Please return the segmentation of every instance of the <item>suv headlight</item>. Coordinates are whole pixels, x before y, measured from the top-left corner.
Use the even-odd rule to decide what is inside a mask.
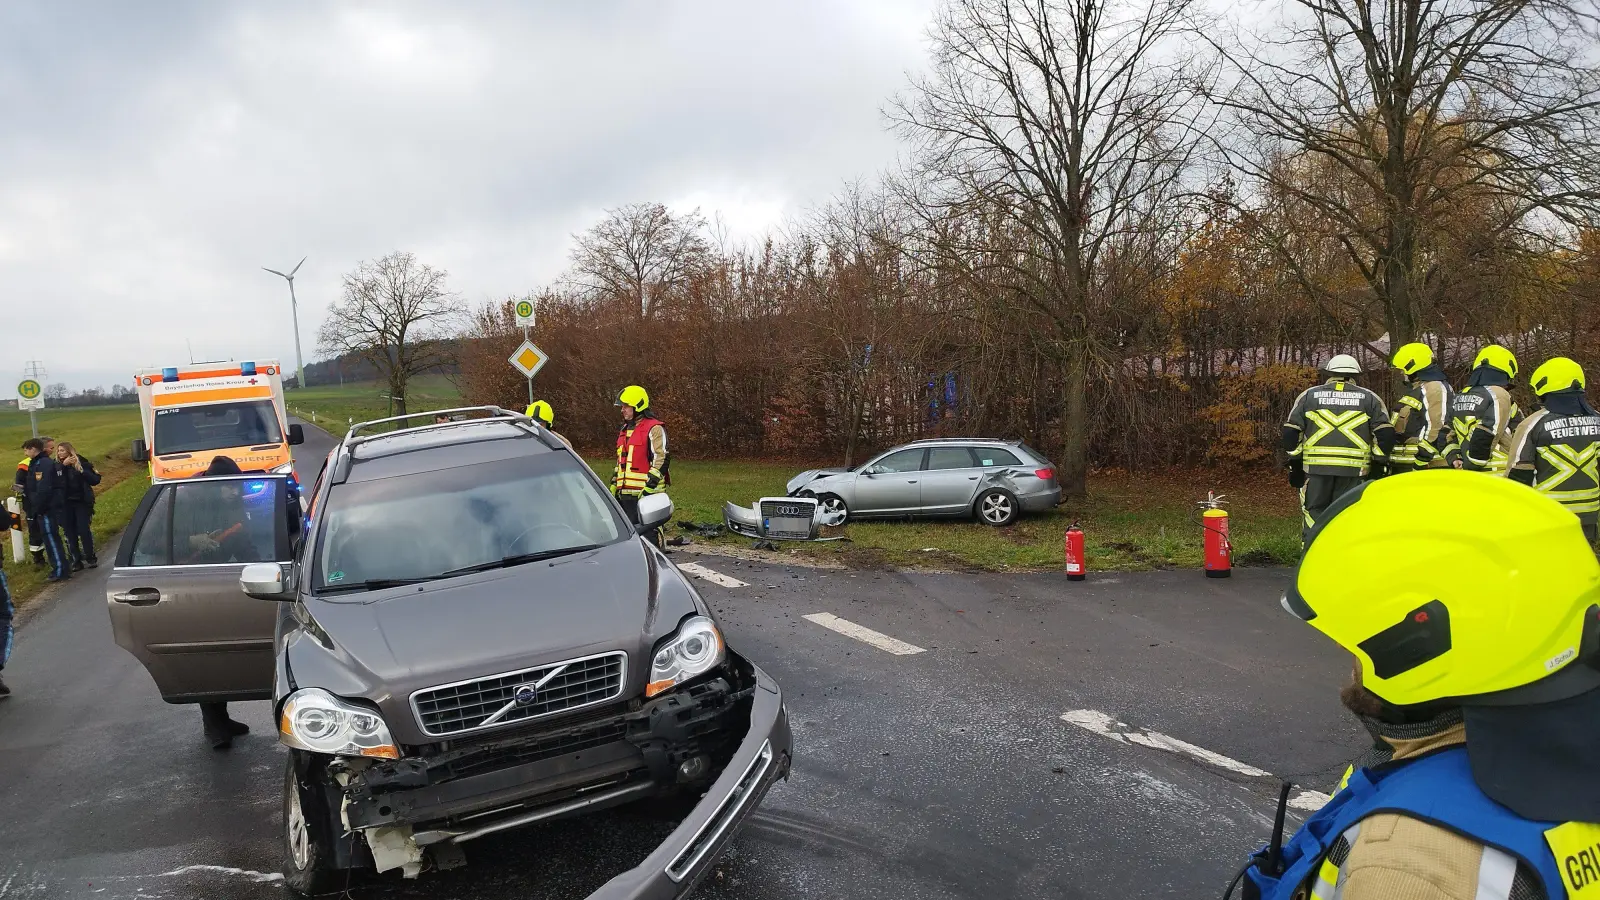
[[[295,692],[285,701],[279,723],[281,742],[290,747],[324,754],[398,759],[400,754],[383,719],[377,712],[341,699],[322,689],[306,688]]]
[[[683,621],[675,635],[664,642],[657,650],[653,658],[650,677],[646,690],[646,697],[653,697],[682,682],[711,670],[721,664],[725,658],[726,648],[722,637],[713,620],[703,616],[695,616]]]

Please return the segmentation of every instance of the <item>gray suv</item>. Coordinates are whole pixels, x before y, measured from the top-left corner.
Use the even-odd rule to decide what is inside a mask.
[[[348,869],[420,871],[426,859],[443,868],[462,862],[460,844],[506,829],[652,798],[700,796],[691,813],[642,864],[613,878],[593,898],[670,898],[686,895],[790,763],[791,739],[779,686],[728,645],[713,613],[676,567],[642,535],[668,520],[673,506],[664,494],[644,499],[636,530],[592,471],[556,436],[528,417],[488,407],[450,411],[464,420],[409,428],[406,416],[353,426],[302,499],[282,475],[201,478],[153,486],[138,508],[107,586],[116,641],[141,660],[169,703],[271,699],[287,754],[283,791],[284,877],[291,888],[309,894],[344,885]]]
[[[1047,511],[1060,504],[1061,491],[1052,465],[1043,455],[1022,443],[983,439],[928,439],[893,448],[854,468],[815,469],[800,473],[787,483],[788,496],[816,497],[825,512],[854,519],[922,516],[935,517],[972,517],[991,526],[1011,525],[1022,513]]]

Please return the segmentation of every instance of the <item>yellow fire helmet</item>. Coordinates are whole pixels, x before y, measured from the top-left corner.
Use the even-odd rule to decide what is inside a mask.
[[[1485,366],[1493,368],[1503,372],[1510,378],[1515,379],[1518,373],[1518,365],[1515,355],[1508,349],[1499,345],[1491,344],[1482,348],[1476,357],[1473,364],[1474,369]]]
[[[1392,364],[1408,376],[1428,367],[1433,363],[1434,357],[1433,351],[1424,343],[1414,342],[1401,346],[1392,357]]]
[[[1556,391],[1572,388],[1586,389],[1585,373],[1579,364],[1567,357],[1556,357],[1545,362],[1535,370],[1530,380],[1530,385],[1536,395],[1541,396]]]
[[[547,427],[553,427],[553,409],[548,402],[541,400],[536,400],[526,408],[525,415],[531,418],[539,420]]]
[[[649,395],[643,387],[636,385],[630,385],[622,390],[615,404],[617,406],[632,406],[636,412],[643,412],[649,407],[650,403]]]
[[[1312,534],[1294,582],[1283,598],[1283,606],[1356,656],[1365,688],[1397,707],[1450,699],[1463,706],[1541,703],[1572,697],[1600,686],[1600,671],[1590,665],[1600,660],[1600,567],[1576,517],[1558,503],[1515,481],[1442,468],[1366,483],[1338,499]]]

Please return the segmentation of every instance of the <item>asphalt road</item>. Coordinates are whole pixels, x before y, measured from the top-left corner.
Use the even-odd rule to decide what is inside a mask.
[[[1244,570],[1226,582],[1183,571],[1102,576],[1074,585],[1059,575],[1006,576],[839,572],[750,563],[678,551],[676,558],[746,584],[695,583],[723,618],[731,645],[774,674],[786,692],[797,748],[793,778],[778,785],[697,896],[708,898],[1140,898],[1219,895],[1241,857],[1267,836],[1279,776],[1325,791],[1363,741],[1335,697],[1348,667],[1335,649],[1276,608],[1285,572]],[[195,708],[164,704],[136,661],[113,644],[105,610],[103,568],[58,592],[23,628],[6,678],[16,693],[0,709],[0,898],[279,898],[281,753],[265,702],[233,707],[254,731],[223,754],[204,745]],[[579,898],[641,859],[676,823],[658,813],[625,811],[508,833],[467,845],[469,867],[408,882],[388,877],[350,892],[356,898]],[[309,480],[331,444],[309,427],[300,473]],[[924,652],[886,653],[850,625],[863,627]]]

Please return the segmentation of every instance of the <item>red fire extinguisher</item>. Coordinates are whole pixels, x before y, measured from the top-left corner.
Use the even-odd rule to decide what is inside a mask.
[[[1208,492],[1207,499],[1200,502],[1204,541],[1205,575],[1211,578],[1224,578],[1231,576],[1231,544],[1229,538],[1229,514],[1222,508],[1223,496]]]
[[[1065,555],[1067,576],[1069,581],[1081,581],[1086,579],[1086,565],[1084,551],[1084,534],[1078,523],[1074,522],[1065,533]]]

